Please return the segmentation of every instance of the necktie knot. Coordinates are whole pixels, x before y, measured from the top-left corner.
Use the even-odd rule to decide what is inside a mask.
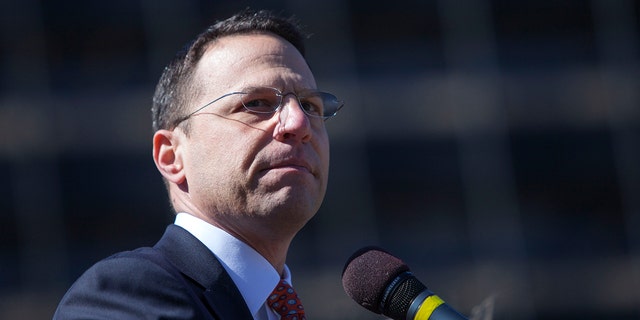
[[[305,320],[305,311],[297,294],[293,288],[282,279],[268,298],[268,305],[281,316],[281,319],[292,320]]]

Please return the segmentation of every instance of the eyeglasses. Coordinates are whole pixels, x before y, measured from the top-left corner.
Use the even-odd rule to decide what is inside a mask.
[[[280,109],[285,96],[290,95],[295,96],[303,112],[310,117],[326,120],[336,115],[339,110],[344,106],[344,103],[332,94],[325,92],[310,90],[300,92],[296,94],[292,92],[284,93],[277,88],[265,87],[251,87],[242,91],[227,93],[217,98],[176,121],[176,125],[187,119],[193,115],[219,100],[232,95],[238,95],[241,103],[247,111],[260,114],[269,114],[274,113]]]

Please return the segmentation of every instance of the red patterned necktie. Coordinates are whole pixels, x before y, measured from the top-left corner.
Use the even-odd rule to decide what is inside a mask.
[[[281,315],[281,319],[292,320],[306,320],[304,309],[298,296],[292,287],[283,280],[281,280],[267,300],[270,307],[276,311],[277,313]]]

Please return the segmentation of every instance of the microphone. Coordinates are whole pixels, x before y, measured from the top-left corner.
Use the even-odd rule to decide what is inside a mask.
[[[440,298],[432,292],[414,276],[407,265],[398,258],[378,247],[369,246],[356,251],[348,260],[343,270],[342,277],[343,288],[348,295],[361,306],[375,313],[384,315],[394,320],[467,320],[467,318],[450,307]]]

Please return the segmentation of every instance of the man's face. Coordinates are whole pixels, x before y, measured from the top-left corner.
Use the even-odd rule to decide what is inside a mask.
[[[217,221],[226,217],[268,217],[264,220],[288,224],[298,229],[313,216],[320,206],[326,189],[329,163],[329,142],[323,120],[307,117],[293,95],[284,96],[280,110],[273,114],[248,113],[241,104],[239,95],[230,95],[214,103],[193,115],[189,120],[190,132],[184,138],[183,155],[186,180],[181,188],[187,188],[191,201],[201,212]],[[270,34],[251,34],[230,36],[219,39],[207,50],[196,68],[194,80],[196,90],[189,110],[194,110],[227,93],[241,91],[249,87],[274,87],[285,93],[316,89],[314,77],[300,53],[289,43],[281,38]]]

